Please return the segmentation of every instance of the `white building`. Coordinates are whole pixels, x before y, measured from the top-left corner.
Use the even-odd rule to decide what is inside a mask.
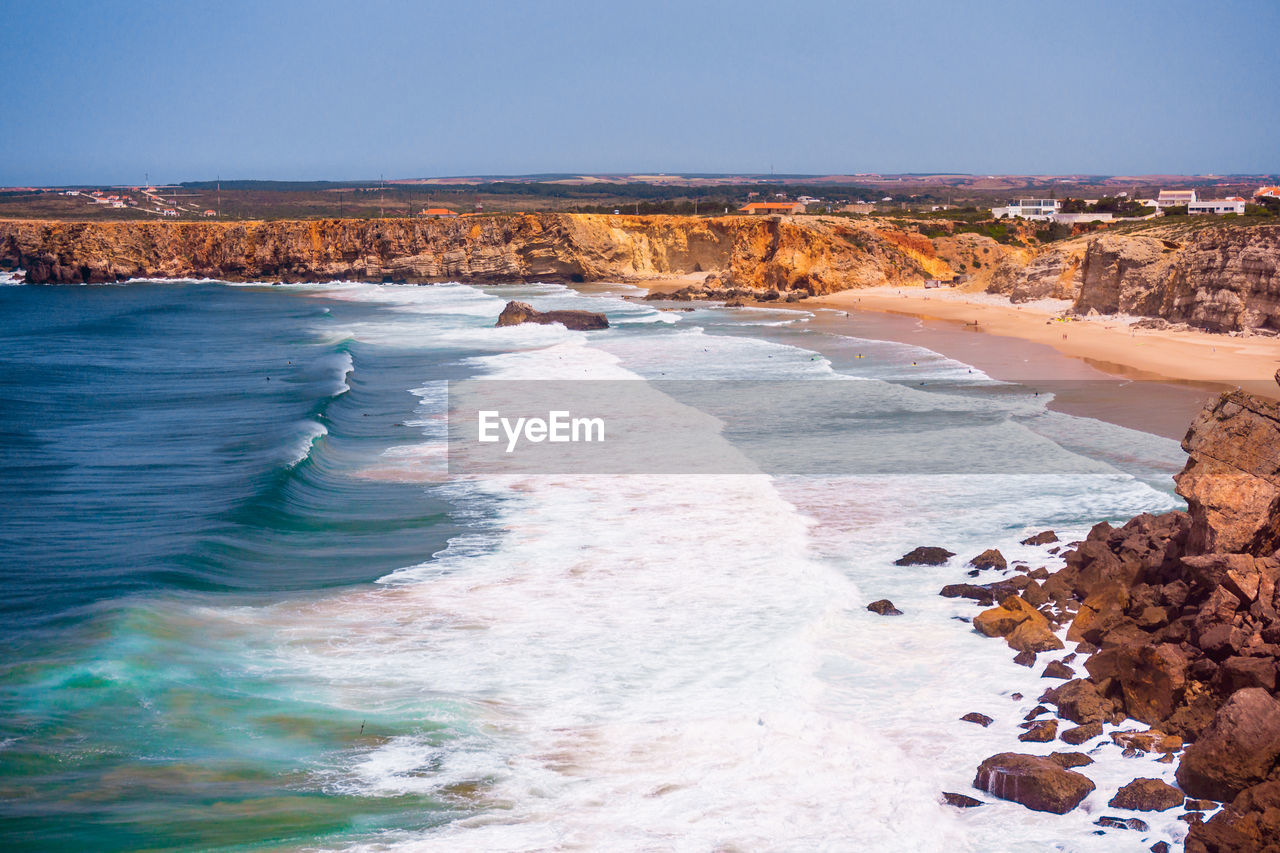
[[[1062,203],[1056,199],[1021,199],[999,208],[992,208],[993,217],[998,219],[1006,217],[1018,217],[1031,220],[1048,220],[1058,213]]]
[[[1195,204],[1197,200],[1196,190],[1161,190],[1156,201],[1156,206],[1161,210],[1167,207],[1174,206],[1181,206]]]
[[[1113,218],[1113,214],[1109,213],[1055,213],[1049,218],[1055,223],[1072,225],[1081,223],[1098,222],[1110,222]]]
[[[1188,203],[1188,214],[1212,214],[1216,215],[1231,214],[1244,214],[1246,203],[1243,199],[1236,197],[1219,200],[1205,200]]]

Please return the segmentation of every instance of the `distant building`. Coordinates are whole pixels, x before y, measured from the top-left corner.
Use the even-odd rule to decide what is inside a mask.
[[[1266,198],[1280,199],[1280,186],[1263,186],[1254,192],[1253,197],[1260,200]]]
[[[1197,202],[1197,195],[1195,190],[1161,190],[1156,201],[1156,206],[1162,210],[1167,207],[1191,205]]]
[[[1110,222],[1113,218],[1113,214],[1109,213],[1055,213],[1050,218],[1055,224],[1064,224],[1073,225],[1082,223],[1099,222]]]
[[[1014,217],[1040,221],[1048,220],[1060,211],[1061,203],[1058,199],[1020,199],[1000,208],[992,208],[993,217],[997,219],[1008,217]]]
[[[861,214],[870,214],[875,212],[875,204],[864,202],[858,202],[843,206],[841,209],[843,212]]]
[[[217,215],[216,211],[211,209],[206,209],[208,210],[203,211],[202,215],[206,217],[214,217]]]
[[[178,211],[173,208],[165,208],[160,211],[163,216],[172,217],[178,217]]]
[[[753,215],[764,214],[797,214],[806,212],[805,204],[797,202],[753,202],[739,209],[739,212]]]
[[[422,211],[417,215],[428,218],[449,218],[458,216],[457,212],[444,208],[429,208]]]
[[[1187,214],[1209,214],[1220,215],[1233,213],[1242,215],[1245,211],[1245,200],[1238,198],[1230,198],[1221,200],[1204,200],[1192,202],[1187,205]]]

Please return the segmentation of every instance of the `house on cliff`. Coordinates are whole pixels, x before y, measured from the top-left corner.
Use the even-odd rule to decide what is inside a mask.
[[[1036,221],[1047,221],[1060,211],[1062,201],[1055,199],[1019,199],[1004,207],[991,208],[994,218],[1016,217]]]
[[[752,215],[767,214],[797,214],[806,212],[805,204],[798,202],[752,202],[741,208],[738,212]]]
[[[449,209],[443,208],[426,208],[418,214],[420,217],[431,218],[447,218],[458,217],[457,213]]]
[[[1161,190],[1156,201],[1156,207],[1162,211],[1168,207],[1189,206],[1198,202],[1196,190]]]
[[[1220,215],[1233,213],[1242,215],[1245,211],[1245,200],[1238,197],[1230,197],[1222,200],[1201,200],[1188,204],[1188,214],[1194,215],[1199,214],[1211,214]]]

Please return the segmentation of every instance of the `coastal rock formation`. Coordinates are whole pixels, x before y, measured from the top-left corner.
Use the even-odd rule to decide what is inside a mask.
[[[983,760],[972,785],[1001,799],[1017,802],[1033,810],[1064,814],[1075,808],[1095,787],[1094,783],[1083,775],[1064,768],[1050,758],[1016,753],[1002,753]]]
[[[954,553],[944,548],[931,546],[922,546],[914,549],[895,561],[894,565],[903,566],[922,565],[935,566],[944,564]]]
[[[495,325],[499,327],[519,325],[524,323],[547,324],[561,324],[572,330],[596,330],[610,328],[605,314],[580,310],[559,310],[540,312],[527,303],[516,301],[509,301],[501,313]]]
[[[1247,788],[1265,781],[1276,769],[1280,754],[1280,702],[1262,688],[1246,688],[1233,694],[1217,712],[1208,727],[1186,751],[1177,771],[1178,784],[1191,796],[1222,801],[1230,800]]]
[[[1180,790],[1156,778],[1138,778],[1120,788],[1115,796],[1107,804],[1114,808],[1145,811],[1164,811],[1182,805],[1185,796]]]
[[[891,227],[836,218],[617,216],[586,214],[529,214],[426,220],[411,219],[177,223],[149,222],[89,223],[14,221],[0,223],[0,262],[26,269],[29,283],[103,282],[142,277],[163,278],[207,277],[235,281],[347,280],[424,283],[445,281],[498,282],[541,280],[568,281],[622,280],[716,272],[724,285],[755,294],[771,292],[822,294],[850,288],[899,283],[953,274],[925,236]]]
[[[988,292],[1007,295],[1013,303],[1046,297],[1071,300],[1074,313],[1129,314],[1221,332],[1245,330],[1280,331],[1280,225],[1191,227],[1174,224],[1154,227],[1140,234],[1104,233],[1092,234],[1004,255],[986,287]]]

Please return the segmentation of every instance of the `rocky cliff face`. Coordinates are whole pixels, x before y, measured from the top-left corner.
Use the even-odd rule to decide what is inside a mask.
[[[1190,458],[1177,480],[1177,490],[1188,502],[1188,512],[1138,516],[1117,529],[1101,522],[1065,556],[1065,568],[1019,585],[1005,581],[985,587],[1001,605],[974,618],[976,628],[1012,612],[1038,608],[1042,619],[1067,628],[1066,641],[1078,643],[1075,652],[1049,665],[1045,677],[1071,679],[1044,692],[1039,701],[1056,706],[1060,717],[1078,725],[1061,733],[1064,742],[1083,745],[1104,734],[1100,723],[1136,720],[1152,726],[1150,731],[1111,735],[1117,744],[1145,752],[1182,753],[1169,802],[1157,809],[1173,808],[1186,796],[1227,806],[1205,823],[1190,804],[1187,851],[1243,852],[1264,849],[1261,841],[1280,837],[1280,549],[1280,406],[1237,391],[1214,399],[1193,422],[1182,444]],[[1073,679],[1081,658],[1086,675]]]
[[[801,290],[813,294],[952,274],[949,266],[937,257],[929,240],[917,234],[840,219],[736,217],[710,218],[540,214],[440,220],[340,220],[227,223],[66,223],[22,221],[0,223],[0,262],[26,269],[31,283],[103,282],[142,277],[171,278],[206,277],[237,281],[351,280],[425,282],[452,281],[504,282],[537,279],[566,281],[621,280],[670,274],[717,273],[729,284],[755,290]]]
[[[987,291],[1006,294],[1015,302],[1047,296],[1073,300],[1076,313],[1126,314],[1161,318],[1215,331],[1254,329],[1280,330],[1280,226],[1179,228],[1171,225],[1142,235],[1100,234],[1047,245],[1026,258],[1013,254],[1005,258],[991,280]]]

